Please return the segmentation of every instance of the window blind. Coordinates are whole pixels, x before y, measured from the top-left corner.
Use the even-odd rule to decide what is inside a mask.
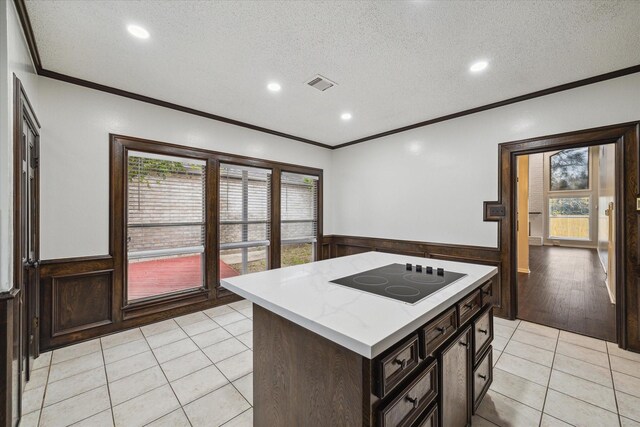
[[[182,289],[203,286],[203,264],[205,245],[205,208],[206,162],[198,160],[133,151],[129,151],[127,161],[127,253],[129,264],[128,290],[130,299],[174,291]],[[153,276],[156,282],[151,282],[149,276]]]
[[[283,172],[281,178],[281,235],[282,245],[281,266],[286,266],[299,264],[315,260],[315,256],[317,240],[318,216],[317,205],[318,177],[287,172]]]
[[[219,186],[220,232],[220,278],[251,272],[266,270],[268,266],[268,249],[271,237],[270,228],[271,170],[226,164],[221,164]]]

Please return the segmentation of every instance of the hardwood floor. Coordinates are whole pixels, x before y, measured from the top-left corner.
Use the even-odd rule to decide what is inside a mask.
[[[616,342],[615,305],[611,303],[605,284],[605,274],[595,249],[568,248],[548,246],[530,246],[530,274],[518,273],[518,318],[545,325],[613,342]]]

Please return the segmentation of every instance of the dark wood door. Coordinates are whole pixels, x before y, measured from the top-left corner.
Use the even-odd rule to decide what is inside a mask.
[[[33,360],[38,356],[39,350],[39,210],[39,138],[37,130],[28,113],[24,112],[22,123],[22,143],[20,149],[21,162],[20,203],[19,215],[20,229],[20,251],[22,266],[21,282],[23,309],[23,354],[22,361],[24,378],[29,381]]]
[[[471,362],[471,331],[469,327],[464,331],[441,353],[441,425],[445,427],[462,427],[470,425],[471,418],[470,401],[471,403],[470,384]]]

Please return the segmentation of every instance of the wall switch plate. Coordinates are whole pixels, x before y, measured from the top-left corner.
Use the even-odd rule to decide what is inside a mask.
[[[506,213],[505,207],[501,205],[497,206],[490,206],[489,209],[489,215],[493,217],[504,217]],[[640,205],[640,198],[639,200],[639,207]]]
[[[637,198],[637,210],[640,211],[640,198]]]

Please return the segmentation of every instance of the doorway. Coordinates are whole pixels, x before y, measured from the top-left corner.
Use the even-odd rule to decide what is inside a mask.
[[[484,206],[484,220],[499,222],[499,249],[500,255],[497,300],[495,306],[496,315],[514,320],[518,316],[517,255],[517,219],[516,194],[517,160],[518,156],[585,146],[615,144],[616,197],[614,201],[616,208],[613,212],[615,224],[615,253],[618,261],[615,265],[615,281],[616,341],[620,348],[640,352],[640,315],[639,294],[637,284],[640,279],[640,265],[638,236],[639,224],[637,218],[640,211],[640,171],[639,162],[640,122],[630,122],[596,128],[503,143],[499,144],[499,197],[497,201],[485,201]]]
[[[34,360],[39,354],[39,172],[39,151],[40,141],[39,130],[40,126],[27,95],[19,79],[14,75],[14,235],[14,273],[16,286],[19,290],[18,308],[16,312],[18,361],[18,373],[17,395],[21,396],[25,383],[29,381]]]
[[[517,155],[515,180],[516,212],[517,317],[524,320],[612,342],[617,342],[616,323],[616,201],[619,191],[616,184],[616,143],[595,145],[573,146],[569,148]]]

